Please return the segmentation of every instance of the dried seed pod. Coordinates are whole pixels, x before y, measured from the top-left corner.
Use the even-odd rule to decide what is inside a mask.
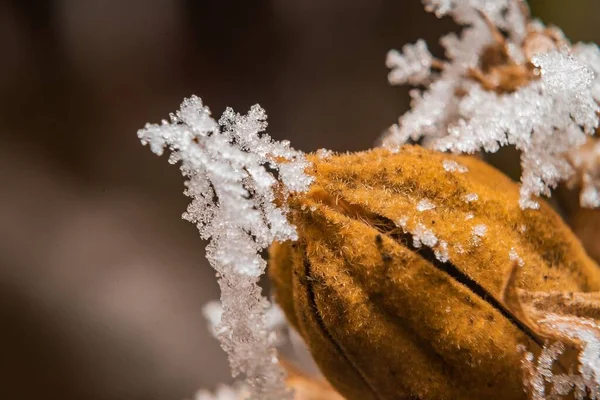
[[[323,158],[312,156],[315,182],[308,193],[289,197],[290,217],[298,229],[299,241],[276,244],[271,248],[270,276],[274,284],[276,298],[291,323],[302,335],[323,373],[338,391],[350,400],[445,399],[524,399],[518,344],[522,344],[535,352],[543,346],[543,338],[503,301],[507,280],[524,290],[590,292],[600,289],[598,267],[588,257],[575,237],[551,209],[543,204],[540,210],[520,210],[518,185],[492,167],[474,158],[435,153],[416,146],[405,146],[396,154],[383,149]]]

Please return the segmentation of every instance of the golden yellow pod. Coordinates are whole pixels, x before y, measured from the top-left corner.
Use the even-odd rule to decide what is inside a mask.
[[[503,174],[476,158],[436,153],[417,146],[404,146],[397,154],[379,148],[366,152],[325,157],[311,156],[312,166],[307,172],[316,179],[308,193],[294,195],[288,199],[291,221],[298,229],[299,241],[274,244],[271,249],[269,273],[275,288],[275,296],[290,322],[302,335],[321,370],[334,387],[349,400],[463,400],[471,399],[500,400],[525,399],[521,368],[522,355],[516,348],[521,343],[534,353],[539,352],[544,340],[504,298],[506,282],[528,291],[591,292],[600,288],[598,268],[559,216],[542,201],[540,210],[520,210],[519,205],[519,187]]]

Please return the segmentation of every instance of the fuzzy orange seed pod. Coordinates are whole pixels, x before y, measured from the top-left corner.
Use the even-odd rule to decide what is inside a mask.
[[[298,229],[299,241],[274,244],[270,254],[270,277],[274,285],[276,298],[290,322],[302,336],[323,373],[335,388],[349,400],[526,399],[522,381],[520,343],[535,353],[543,344],[544,338],[514,311],[503,297],[508,279],[520,289],[531,291],[588,292],[600,290],[598,268],[557,214],[544,203],[539,210],[520,210],[518,186],[494,168],[475,158],[436,153],[416,146],[405,146],[397,154],[381,149],[324,158],[310,156],[313,166],[308,172],[316,179],[308,193],[293,196],[288,199],[291,221]]]

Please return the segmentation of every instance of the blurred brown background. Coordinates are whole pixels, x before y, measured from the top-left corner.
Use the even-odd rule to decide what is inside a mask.
[[[392,124],[407,105],[406,91],[386,85],[385,51],[424,36],[437,52],[436,37],[455,28],[451,22],[425,14],[418,0],[288,0],[284,1],[118,0],[15,0],[0,2],[0,210],[0,399],[180,399],[229,378],[225,356],[207,331],[200,307],[207,301],[219,297],[213,273],[205,261],[203,245],[192,226],[179,218],[187,203],[178,170],[140,145],[135,134],[147,121],[157,122],[178,108],[181,99],[198,93],[218,117],[226,105],[243,112],[258,101],[269,113],[269,133],[277,139],[290,139],[295,147],[309,152],[322,147],[338,150],[368,149],[383,129]],[[600,41],[597,19],[600,3],[596,0],[536,0],[532,5],[535,15],[561,26],[573,40]]]

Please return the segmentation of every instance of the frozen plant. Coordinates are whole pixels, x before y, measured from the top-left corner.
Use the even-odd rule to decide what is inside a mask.
[[[449,15],[464,28],[460,35],[450,34],[442,38],[447,60],[434,59],[423,40],[388,54],[389,82],[421,86],[411,92],[412,107],[389,132],[383,145],[395,151],[406,141],[422,141],[423,145],[438,150],[458,153],[493,152],[510,144],[520,150],[523,169],[520,204],[522,208],[538,208],[535,196],[546,195],[561,181],[569,181],[582,186],[581,205],[600,206],[600,157],[597,142],[586,155],[580,151],[598,127],[600,92],[600,52],[596,45],[570,45],[559,30],[530,20],[526,6],[518,0],[424,0],[425,7],[439,16]],[[266,113],[256,105],[245,116],[228,109],[217,123],[197,96],[183,101],[180,110],[159,125],[149,124],[137,134],[158,155],[169,149],[171,163],[180,163],[183,175],[187,178],[185,194],[192,198],[184,218],[197,225],[203,239],[210,239],[206,256],[216,271],[221,291],[221,303],[209,303],[204,310],[213,332],[227,352],[234,376],[244,374],[246,382],[234,387],[219,387],[215,393],[199,391],[196,400],[228,400],[245,396],[255,400],[291,399],[291,394],[284,382],[285,371],[278,361],[276,349],[281,315],[262,294],[257,282],[267,265],[259,253],[275,241],[298,240],[296,231],[286,218],[286,200],[291,192],[306,192],[313,179],[304,173],[309,164],[303,153],[291,149],[288,142],[275,142],[266,133]],[[558,342],[543,349],[535,366],[533,355],[527,354],[524,364],[531,393],[541,399],[573,392],[576,398],[600,393],[599,329],[596,321],[551,315],[537,323],[547,326]],[[470,243],[457,243],[431,222],[405,216],[396,221],[404,234],[412,235],[412,247],[433,253],[438,262],[445,263],[477,246],[497,241],[495,225],[476,224],[470,227]],[[563,343],[581,343],[578,373],[554,374],[551,367],[565,349]],[[428,217],[443,207],[428,195],[415,198],[417,215]],[[485,201],[484,193],[464,192],[462,206],[474,208]],[[440,165],[446,173],[467,174],[469,168],[447,159]],[[525,261],[512,246],[507,259],[523,268]],[[318,161],[332,158],[332,152],[323,149],[316,154]],[[307,213],[318,211],[314,204],[300,210]],[[475,214],[468,212],[464,221],[475,220]],[[527,227],[521,223],[518,231],[525,232]]]
[[[533,354],[526,352],[523,346],[518,349],[526,354],[523,363],[525,375],[524,383],[533,400],[546,400],[561,399],[570,394],[577,400],[591,399],[595,400],[600,398],[600,328],[594,320],[567,315],[554,314],[550,313],[540,321],[540,326],[545,329],[561,341],[545,345],[535,365]],[[564,343],[576,344],[580,349],[578,355],[579,366],[577,372],[554,373],[552,367],[566,349]]]
[[[257,105],[252,107],[247,115],[240,115],[228,108],[217,124],[199,97],[194,96],[182,102],[180,110],[159,125],[148,124],[137,133],[143,144],[148,144],[154,153],[161,155],[166,148],[171,151],[169,162],[174,163],[180,162],[183,175],[187,178],[185,194],[192,199],[184,218],[196,224],[202,237],[210,240],[207,250],[207,258],[216,271],[221,292],[222,312],[214,329],[223,347],[228,354],[234,377],[241,373],[245,375],[250,399],[263,400],[280,400],[292,397],[284,383],[285,370],[279,365],[266,312],[270,307],[269,301],[262,296],[258,281],[267,264],[258,253],[275,241],[296,240],[296,229],[287,222],[285,208],[277,206],[275,201],[279,195],[283,201],[290,191],[305,191],[312,179],[303,173],[308,164],[303,154],[291,148],[287,142],[276,142],[262,132],[266,127],[266,113]],[[213,307],[207,311],[214,317],[215,311]]]
[[[546,28],[540,21],[531,21],[526,4],[519,0],[422,0],[426,8],[440,17],[448,15],[464,27],[460,35],[452,33],[440,39],[448,60],[435,60],[422,41],[404,47],[402,52],[389,51],[387,63],[392,70],[388,80],[393,84],[425,85],[423,90],[413,89],[411,107],[390,130],[383,140],[383,145],[394,150],[409,140],[418,141],[433,149],[457,153],[496,152],[501,146],[512,145],[521,151],[522,177],[520,204],[522,208],[538,208],[535,196],[546,195],[560,182],[571,179],[577,171],[583,176],[581,202],[582,206],[592,207],[600,205],[600,180],[592,178],[587,165],[576,165],[574,155],[598,127],[600,92],[600,51],[595,44],[577,44],[572,47],[558,28]]]
[[[247,393],[247,389],[242,385],[232,387],[224,385],[219,385],[214,392],[210,392],[206,390],[202,389],[197,392],[192,400],[239,400]]]

